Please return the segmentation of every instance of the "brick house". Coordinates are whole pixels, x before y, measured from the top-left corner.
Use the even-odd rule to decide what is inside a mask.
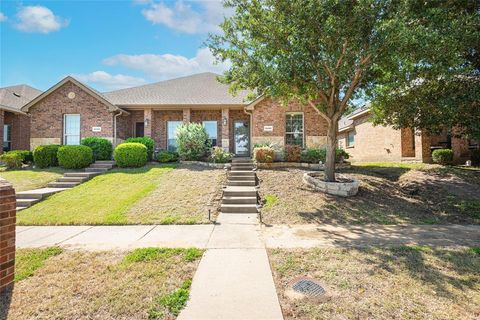
[[[17,85],[8,87],[0,88],[0,139],[2,142],[2,148],[0,148],[0,152],[18,149],[29,149],[30,142],[29,132],[30,134],[30,119],[25,113],[21,111],[21,107],[33,99],[41,93],[41,91],[26,85]]]
[[[405,128],[397,130],[389,126],[374,126],[370,121],[370,111],[368,107],[364,107],[359,109],[347,116],[342,118],[339,122],[338,146],[350,153],[350,161],[412,161],[431,162],[431,154],[432,150],[442,148],[448,148],[454,150],[454,163],[463,163],[470,158],[470,150],[475,149],[480,147],[480,143],[477,141],[458,138],[454,136],[448,135],[446,130],[442,134],[436,135],[431,135],[421,132],[415,132],[409,128]]]

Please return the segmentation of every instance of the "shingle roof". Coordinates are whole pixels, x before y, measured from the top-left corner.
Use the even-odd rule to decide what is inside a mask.
[[[211,73],[202,73],[193,75],[146,85],[103,93],[102,95],[112,103],[120,106],[129,105],[243,105],[247,104],[246,98],[249,91],[239,91],[235,97],[229,93],[228,86],[217,81],[217,74]]]
[[[0,109],[4,109],[10,111],[17,112],[21,112],[21,108],[26,104],[42,93],[43,92],[39,90],[24,84],[20,85],[12,86],[0,88]]]
[[[353,119],[351,118],[358,114],[369,109],[370,105],[368,104],[366,104],[356,109],[351,113],[342,117],[339,121],[338,124],[339,124],[338,129],[340,130],[344,128],[348,127],[353,124]]]

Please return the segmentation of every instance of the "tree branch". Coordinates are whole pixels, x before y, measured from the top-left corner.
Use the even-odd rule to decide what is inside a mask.
[[[346,53],[347,43],[348,43],[347,40],[346,40],[343,45],[342,50],[342,52],[338,60],[336,65],[336,69],[338,69],[341,65],[343,61],[343,59]]]
[[[353,93],[360,81],[364,71],[362,67],[369,62],[371,58],[371,54],[370,54],[360,60],[359,66],[355,69],[355,73],[353,78],[340,104],[339,113],[342,114],[345,110],[347,106],[347,104]]]
[[[308,101],[309,105],[322,117],[326,120],[328,125],[331,125],[332,121],[326,114],[319,110],[316,106],[312,101]]]

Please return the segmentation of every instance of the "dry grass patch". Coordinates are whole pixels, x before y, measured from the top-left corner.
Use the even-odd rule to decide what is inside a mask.
[[[258,170],[260,181],[260,193],[266,204],[262,210],[263,221],[268,224],[287,223],[291,224],[314,223],[339,223],[362,224],[372,223],[385,224],[398,224],[402,223],[421,224],[447,223],[476,224],[480,223],[480,171],[470,171],[431,165],[418,164],[410,167],[405,164],[387,166],[362,166],[342,171],[357,178],[361,183],[359,192],[356,196],[348,198],[337,197],[314,191],[305,186],[301,179],[306,170],[296,169]]]
[[[121,252],[94,252],[66,251],[45,261],[42,267],[36,270],[34,275],[15,284],[7,319],[158,319],[173,319],[184,305],[189,292],[189,284],[203,251],[196,249],[179,249],[147,248],[135,250],[129,253]],[[22,255],[23,251],[19,250],[18,255]]]
[[[470,249],[451,249],[420,247],[401,247],[393,248],[343,249],[273,250],[268,252],[278,293],[285,319],[454,319],[477,319],[480,314],[480,257],[478,248]],[[309,298],[294,301],[288,294],[289,284],[293,279],[304,276],[314,278],[320,282],[327,290],[326,298],[321,300]]]
[[[127,217],[129,223],[179,224],[189,224],[208,223],[208,209],[212,209],[212,214],[216,213],[221,199],[221,191],[225,178],[225,174],[223,170],[190,165],[181,165],[176,169],[161,176],[157,186],[153,191],[134,205],[128,212]]]
[[[13,186],[17,192],[35,189],[45,187],[47,184],[56,180],[62,176],[64,172],[69,171],[58,167],[53,168],[37,169],[32,168],[15,170],[7,170],[4,168],[0,168],[0,177],[10,182]]]

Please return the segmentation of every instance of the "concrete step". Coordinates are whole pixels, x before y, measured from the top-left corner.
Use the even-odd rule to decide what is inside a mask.
[[[109,169],[113,168],[113,164],[98,163],[94,163],[90,165],[89,168],[104,168]]]
[[[256,197],[257,195],[257,191],[254,187],[236,186],[228,186],[228,187],[224,189],[223,194],[224,197]]]
[[[224,213],[258,213],[257,208],[255,204],[222,204],[221,207],[221,212]]]
[[[73,176],[65,176],[58,179],[57,178],[57,182],[83,182],[88,180],[90,178],[87,176],[79,176],[81,177]]]
[[[16,209],[17,213],[18,212],[22,210],[27,209],[27,207],[21,206],[17,206]]]
[[[243,171],[230,171],[228,175],[231,176],[247,176],[245,177],[251,176],[255,176],[255,172],[251,170],[247,170]]]
[[[254,180],[250,180],[233,181],[229,180],[227,184],[230,186],[252,186],[252,187],[256,185],[256,181]]]
[[[257,204],[257,197],[255,196],[244,197],[228,196],[224,196],[222,199],[222,203],[225,204]]]
[[[245,161],[234,161],[233,160],[232,165],[254,165],[254,162],[250,160],[251,161],[247,161],[243,160]]]
[[[26,191],[17,192],[16,194],[16,198],[19,199],[40,199],[44,198],[61,191],[65,190],[65,188],[39,188],[41,189],[37,189]]]
[[[237,162],[250,161],[254,161],[251,158],[247,157],[234,157],[232,160],[232,162]]]
[[[18,207],[29,207],[38,202],[42,200],[38,198],[26,198],[24,199],[16,199],[17,208]]]
[[[71,188],[76,186],[82,183],[80,182],[53,182],[51,183],[50,183],[46,186],[53,188]]]
[[[228,180],[233,181],[255,181],[255,177],[254,175],[250,176],[235,176],[229,175],[228,178]]]
[[[71,172],[69,173],[64,173],[64,177],[86,177],[91,178],[99,174],[99,172]]]
[[[232,166],[231,169],[231,171],[253,171],[254,167],[252,166]]]
[[[113,160],[98,160],[93,163],[100,164],[108,164],[115,165],[115,161]]]
[[[106,168],[97,168],[87,167],[89,168],[85,168],[85,172],[93,172],[102,173],[108,171],[108,169]]]

